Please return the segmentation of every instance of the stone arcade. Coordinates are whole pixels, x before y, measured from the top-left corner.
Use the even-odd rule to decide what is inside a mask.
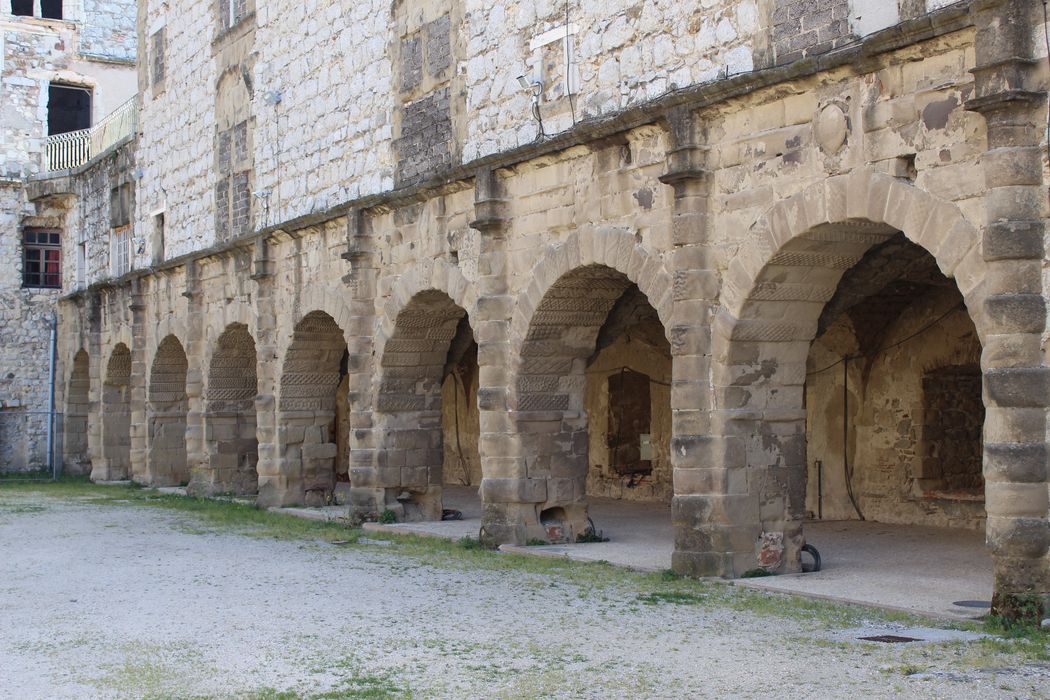
[[[678,6],[621,2],[571,8],[407,0],[391,3],[187,2],[177,13],[140,1],[139,46],[166,52],[162,85],[140,66],[141,127],[124,160],[139,169],[132,196],[137,268],[116,280],[96,270],[61,301],[61,357],[69,464],[89,463],[94,478],[189,485],[190,492],[255,494],[262,505],[345,502],[357,518],[439,519],[446,484],[479,487],[484,541],[572,540],[588,531],[588,494],[670,502],[675,535],[673,567],[683,574],[735,577],[759,566],[775,572],[798,571],[807,514],[984,529],[995,560],[995,608],[1013,615],[1047,594],[1048,531],[1045,223],[1047,218],[1047,74],[1042,5],[1034,0],[891,3],[718,0]],[[541,126],[515,76],[534,76]],[[41,184],[37,205],[54,205],[59,194]]]

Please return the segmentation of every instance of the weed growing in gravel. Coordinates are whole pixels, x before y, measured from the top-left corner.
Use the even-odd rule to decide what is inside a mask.
[[[720,581],[690,579],[671,572],[641,573],[603,563],[590,563],[493,551],[471,537],[455,541],[399,534],[369,533],[371,538],[391,541],[385,551],[411,559],[409,566],[430,566],[443,569],[500,572],[512,572],[517,576],[555,577],[572,584],[582,598],[606,596],[617,605],[637,606],[667,604],[702,606],[706,609],[727,609],[757,615],[796,621],[800,630],[851,627],[866,621],[895,622],[916,626],[929,625],[929,620],[911,615],[734,586]],[[340,523],[311,521],[276,512],[261,510],[247,504],[160,494],[153,490],[90,484],[86,479],[65,478],[53,483],[0,483],[0,496],[43,496],[104,505],[157,507],[198,517],[201,525],[214,531],[229,530],[252,536],[292,539],[356,542],[361,533]],[[1017,660],[1017,656],[1038,661],[1050,660],[1046,634],[1031,628],[1013,628],[994,621],[983,627],[973,623],[955,623],[956,628],[986,632],[990,637],[956,646],[975,665],[993,665]],[[8,498],[2,502],[17,506],[23,505]]]

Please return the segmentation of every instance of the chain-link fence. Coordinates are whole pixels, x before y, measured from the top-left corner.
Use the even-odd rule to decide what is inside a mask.
[[[37,411],[16,407],[0,408],[0,472],[11,475],[23,472],[37,472],[46,471],[57,477],[62,472],[64,423],[62,414],[55,412],[54,417],[50,456],[48,451],[50,415],[47,411]]]

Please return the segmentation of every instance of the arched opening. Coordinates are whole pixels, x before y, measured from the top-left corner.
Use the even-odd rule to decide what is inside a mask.
[[[348,355],[343,332],[331,316],[321,311],[314,311],[304,316],[295,327],[292,340],[285,356],[280,383],[277,428],[280,474],[284,481],[284,495],[274,494],[273,500],[285,504],[325,505],[346,503],[349,485],[349,419],[347,407],[348,377],[347,371]]]
[[[130,397],[131,353],[127,346],[120,342],[113,350],[108,361],[102,389],[101,411],[102,415],[102,454],[104,467],[101,471],[93,469],[92,480],[122,480],[130,478],[131,471],[130,444]]]
[[[818,320],[817,334],[807,359],[806,403],[807,411],[807,515],[815,519],[865,519],[885,523],[955,527],[983,532],[985,519],[981,434],[985,415],[981,393],[980,342],[957,287],[938,270],[934,257],[899,233],[868,250],[842,277]]]
[[[162,340],[152,364],[148,394],[147,415],[148,438],[147,477],[150,484],[156,486],[186,485],[190,477],[186,447],[186,426],[188,403],[186,388],[188,361],[182,345],[176,337],[169,335]]]
[[[979,467],[981,453],[980,342],[957,285],[938,268],[944,263],[888,225],[854,220],[814,227],[786,241],[761,268],[733,320],[721,326],[715,350],[716,424],[727,470],[726,483],[744,485],[721,496],[723,521],[735,576],[757,566],[775,574],[802,569],[801,547],[810,543],[820,550],[826,575],[834,578],[833,569],[861,572],[850,593],[858,598],[902,606],[923,587],[943,612],[964,613],[952,601],[988,598],[992,584],[992,566],[981,535],[984,522],[983,483]],[[818,592],[825,575],[769,582],[768,586]],[[893,599],[893,586],[879,576],[887,570],[907,581],[907,592]]]
[[[64,461],[63,470],[70,474],[88,474],[92,468],[88,446],[88,417],[90,409],[90,361],[86,351],[80,349],[74,358],[66,395],[66,405],[64,419]]]
[[[243,495],[256,493],[258,486],[257,464],[258,460],[258,442],[256,432],[257,367],[255,342],[244,324],[234,323],[229,325],[219,337],[209,365],[204,400],[205,446],[207,461],[203,468],[193,473],[188,488],[190,493],[204,495],[223,493]]]
[[[476,502],[481,469],[477,446],[480,429],[477,402],[478,373],[477,362],[478,348],[465,310],[443,292],[429,289],[414,296],[397,315],[391,337],[386,341],[382,354],[375,426],[381,445],[375,466],[381,488],[376,490],[376,511],[391,510],[400,521],[441,520],[444,509],[444,485],[453,487],[457,507],[464,501]]]
[[[573,541],[602,533],[609,536],[612,522],[628,513],[626,501],[669,506],[672,495],[670,383],[672,362],[669,343],[659,316],[644,294],[623,273],[599,264],[571,270],[550,287],[535,310],[522,344],[517,387],[518,428],[529,479],[545,478],[547,490],[536,507],[542,536],[551,541]]]

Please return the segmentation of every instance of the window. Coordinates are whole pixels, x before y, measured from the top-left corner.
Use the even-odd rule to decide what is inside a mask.
[[[24,253],[23,268],[23,287],[61,289],[61,240],[60,233],[56,231],[38,230],[25,230],[23,236],[23,249]]]
[[[81,288],[85,285],[86,279],[87,257],[85,242],[79,242],[77,248],[77,264],[76,271],[77,287]]]
[[[47,19],[63,19],[63,4],[62,0],[40,0],[40,17]],[[18,16],[34,16],[34,4],[33,0],[10,0],[11,14]]]
[[[113,276],[119,277],[127,273],[130,269],[130,247],[131,241],[130,230],[130,226],[123,226],[113,230],[111,240],[111,269]]]
[[[41,10],[41,17],[52,19],[63,19],[62,0],[40,0]]]
[[[91,127],[91,91],[86,88],[52,83],[49,87],[48,118],[48,134],[53,135],[85,129]]]
[[[153,34],[151,39],[152,49],[152,84],[155,89],[160,87],[163,83],[165,75],[165,58],[164,51],[165,47],[164,38],[165,33],[163,27]]]
[[[153,222],[152,253],[151,255],[153,264],[158,264],[164,260],[165,250],[165,230],[164,232],[165,217],[164,212],[159,212],[154,215]]]
[[[227,30],[234,26],[244,18],[247,14],[247,0],[219,0],[219,7],[220,23],[223,30]]]

